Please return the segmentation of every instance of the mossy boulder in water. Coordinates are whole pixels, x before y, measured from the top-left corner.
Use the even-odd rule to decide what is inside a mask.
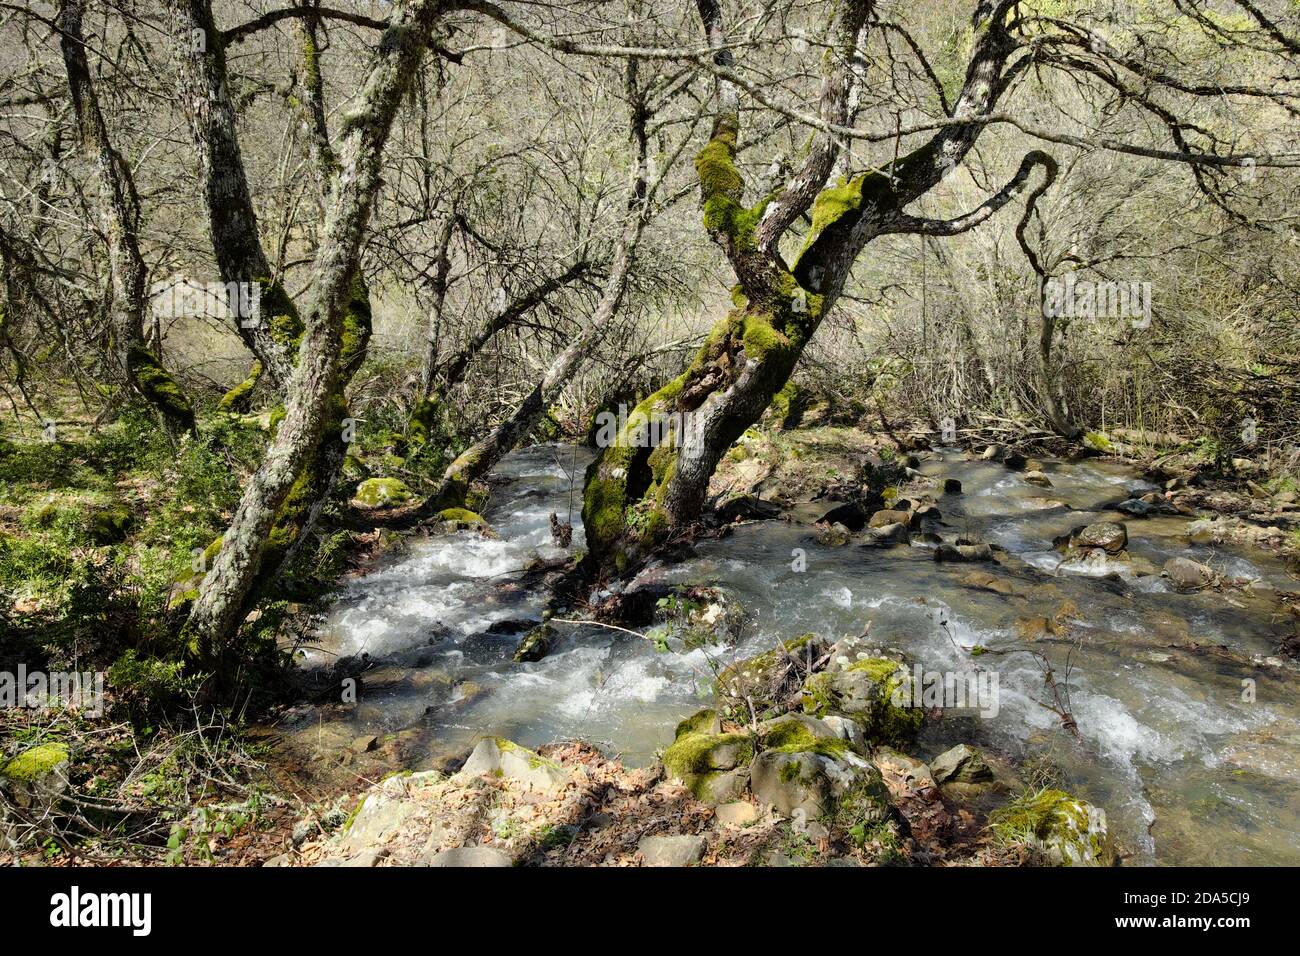
[[[1109,866],[1115,863],[1115,848],[1108,830],[1105,811],[1057,789],[1042,789],[1025,793],[990,815],[990,828],[996,838],[1004,844],[1023,846],[1041,861],[1056,865],[1075,866]]]
[[[864,738],[871,744],[904,744],[915,736],[924,721],[924,710],[918,706],[911,688],[912,678],[906,663],[877,651],[841,642],[832,653],[832,659],[827,669],[809,676],[803,685],[802,704],[805,713],[821,717],[837,715],[852,719],[860,725]]]
[[[438,515],[438,519],[443,525],[445,530],[472,530],[490,534],[494,533],[490,524],[478,514],[465,508],[455,507],[442,510]]]
[[[401,506],[409,502],[412,498],[411,492],[405,483],[398,478],[370,478],[360,483],[352,501],[353,506],[368,510]]]

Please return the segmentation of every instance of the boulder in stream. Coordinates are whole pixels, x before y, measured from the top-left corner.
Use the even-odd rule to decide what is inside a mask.
[[[1168,578],[1177,591],[1198,591],[1216,585],[1221,577],[1211,568],[1198,562],[1182,557],[1172,557],[1163,566],[1162,576]]]
[[[1115,863],[1115,851],[1104,810],[1056,789],[1030,790],[990,815],[990,828],[998,840],[1007,845],[1024,846],[1037,861],[1054,865],[1077,866],[1109,866]]]
[[[993,779],[993,773],[979,750],[963,743],[943,752],[931,762],[930,769],[936,783],[942,784],[947,782],[976,783]]]

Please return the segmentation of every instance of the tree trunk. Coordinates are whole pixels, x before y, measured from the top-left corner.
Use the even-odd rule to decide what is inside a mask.
[[[214,254],[221,282],[257,286],[259,307],[257,316],[236,316],[235,330],[261,364],[263,373],[276,390],[284,390],[303,331],[303,323],[290,297],[272,272],[261,241],[237,132],[237,114],[231,98],[222,34],[215,25],[210,0],[166,0],[173,17],[179,88],[197,148]]]
[[[212,566],[204,578],[186,626],[197,658],[221,667],[239,625],[280,509],[320,442],[337,405],[345,311],[355,276],[360,245],[380,183],[380,160],[396,112],[423,57],[433,24],[445,6],[438,0],[411,0],[398,6],[379,44],[377,56],[341,137],[340,166],[329,201],[329,210],[314,264],[314,277],[303,342],[288,385],[286,412],[261,466],[251,479]]]
[[[138,244],[139,204],[131,171],[110,140],[100,108],[87,57],[83,35],[84,0],[66,0],[59,15],[61,47],[76,121],[83,150],[94,167],[100,194],[98,208],[108,248],[112,293],[111,308],[112,355],[124,380],[151,403],[160,414],[170,435],[195,431],[195,414],[188,398],[143,341],[143,327],[146,308],[147,271]]]

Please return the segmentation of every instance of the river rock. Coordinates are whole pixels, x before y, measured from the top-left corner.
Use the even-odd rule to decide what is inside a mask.
[[[1042,487],[1053,487],[1052,483],[1048,476],[1042,471],[1027,471],[1024,475],[1024,479],[1027,483]]]
[[[758,809],[754,804],[747,801],[734,801],[729,803],[720,804],[715,809],[715,818],[719,826],[726,828],[741,828],[749,826],[756,822],[759,816]]]
[[[855,533],[863,528],[866,524],[868,516],[862,507],[856,502],[850,502],[838,506],[828,511],[819,518],[816,523],[829,525],[840,524]]]
[[[994,561],[994,555],[990,546],[986,544],[960,544],[956,545],[940,544],[934,550],[934,561],[939,562],[961,563],[965,562]]]
[[[669,777],[688,788],[697,799],[707,803],[728,802],[743,793],[748,780],[748,765],[755,751],[749,735],[734,733],[722,733],[717,713],[712,710],[703,710],[679,723],[674,741],[663,753],[662,761]]]
[[[835,805],[834,787],[831,769],[838,767],[833,759],[811,752],[788,753],[772,750],[761,753],[755,761],[751,770],[751,786],[755,799],[772,807],[775,812],[788,817],[800,812],[805,819],[818,819],[833,812]]]
[[[907,524],[900,522],[869,528],[864,536],[862,547],[883,547],[909,544],[912,539]]]
[[[941,784],[950,782],[969,783],[977,783],[994,779],[992,771],[980,752],[976,749],[965,744],[960,744],[939,755],[930,763],[930,769],[935,781]]]
[[[942,487],[944,494],[955,495],[961,495],[963,490],[961,481],[952,477],[944,479]]]
[[[740,520],[771,520],[781,515],[781,507],[773,502],[765,501],[752,494],[745,493],[731,496],[717,508],[717,515],[725,524]]]
[[[1101,809],[1054,788],[1040,791],[1031,791],[991,815],[990,826],[996,837],[1005,842],[1024,846],[1043,861],[1056,865],[1085,866],[1111,866],[1115,859],[1114,845],[1108,830],[1106,813]]]
[[[913,738],[925,719],[921,707],[912,707],[911,674],[904,662],[885,656],[857,657],[842,665],[839,661],[849,655],[833,655],[832,664],[827,670],[809,676],[804,682],[802,706],[805,713],[819,717],[842,716],[857,721],[867,744],[903,743]]]
[[[842,547],[849,542],[851,535],[850,529],[839,522],[829,525],[818,525],[816,539],[819,545],[826,547]]]
[[[1182,591],[1194,591],[1213,586],[1219,577],[1213,569],[1205,565],[1183,557],[1173,557],[1166,562],[1161,575],[1168,578],[1176,589]]]
[[[911,524],[912,516],[910,512],[904,510],[885,509],[876,512],[872,515],[868,524],[869,528],[878,528],[897,523],[901,523],[907,526]]]
[[[504,738],[485,738],[478,743],[463,767],[453,779],[459,782],[467,782],[484,775],[488,775],[516,780],[533,790],[550,793],[561,790],[571,782],[571,775],[560,765]]]
[[[966,586],[985,590],[1004,595],[1012,595],[1016,593],[1013,585],[1005,579],[984,571],[972,570],[961,577],[960,583]]]
[[[455,847],[442,850],[434,854],[427,865],[431,867],[484,868],[513,867],[513,860],[508,854],[496,848],[483,846],[472,846],[470,847]]]
[[[1026,457],[1018,452],[1012,451],[1007,451],[1002,458],[1003,464],[1008,468],[1014,470],[1024,470],[1027,463]]]
[[[698,862],[702,856],[705,846],[704,838],[696,835],[644,836],[637,845],[646,867],[685,867]]]
[[[345,854],[355,854],[367,849],[383,844],[397,832],[413,811],[413,805],[402,798],[389,795],[382,792],[373,792],[367,796],[340,840],[340,845]]]
[[[1083,550],[1100,549],[1113,556],[1124,550],[1128,542],[1126,526],[1121,522],[1104,521],[1085,526],[1072,535],[1072,545],[1076,548]]]
[[[1120,502],[1115,509],[1127,515],[1134,517],[1144,517],[1148,515],[1152,509],[1151,505],[1147,502],[1137,498],[1131,498]]]

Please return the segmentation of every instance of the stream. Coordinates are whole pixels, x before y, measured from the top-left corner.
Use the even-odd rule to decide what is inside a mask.
[[[968,534],[1006,549],[1003,565],[937,563],[926,543],[879,549],[819,546],[812,523],[831,503],[796,506],[792,519],[743,523],[726,537],[700,541],[693,559],[641,572],[657,582],[707,584],[726,589],[751,618],[734,647],[660,653],[649,640],[605,628],[559,624],[552,653],[536,664],[511,663],[519,639],[540,617],[545,596],[520,586],[521,571],[529,561],[563,555],[552,543],[547,517],[574,511],[574,549],[584,547],[577,511],[589,450],[547,444],[515,452],[497,467],[488,519],[499,539],[463,532],[413,540],[405,551],[342,586],[305,661],[321,665],[364,651],[375,661],[358,704],[300,714],[281,729],[315,739],[404,732],[427,762],[465,750],[487,733],[531,746],[572,737],[587,740],[633,764],[651,763],[681,718],[707,704],[715,664],[752,655],[808,630],[832,637],[863,633],[904,651],[928,670],[997,672],[997,716],[950,716],[927,727],[911,752],[927,761],[957,742],[970,742],[1019,760],[1045,756],[1065,774],[1065,788],[1104,808],[1130,864],[1300,865],[1300,703],[1292,664],[1278,666],[1272,629],[1276,590],[1297,586],[1283,563],[1261,552],[1189,543],[1186,517],[1125,518],[1107,506],[1154,488],[1125,467],[1095,460],[1045,463],[1053,487],[1038,487],[997,463],[967,460],[958,450],[940,449],[920,467],[927,476],[959,478],[965,493],[937,497],[945,539]],[[1096,520],[1125,520],[1132,561],[1071,566],[1052,547],[1052,538]],[[1157,573],[1169,556],[1189,557],[1253,584],[1223,592],[1177,593]],[[1068,638],[1025,641],[1016,622],[1065,610],[1074,618]],[[1078,737],[1062,729],[1042,677],[1046,660],[1067,694]],[[970,583],[972,571],[992,573],[1007,594]],[[1235,659],[1199,653],[1197,644],[1230,648]]]

